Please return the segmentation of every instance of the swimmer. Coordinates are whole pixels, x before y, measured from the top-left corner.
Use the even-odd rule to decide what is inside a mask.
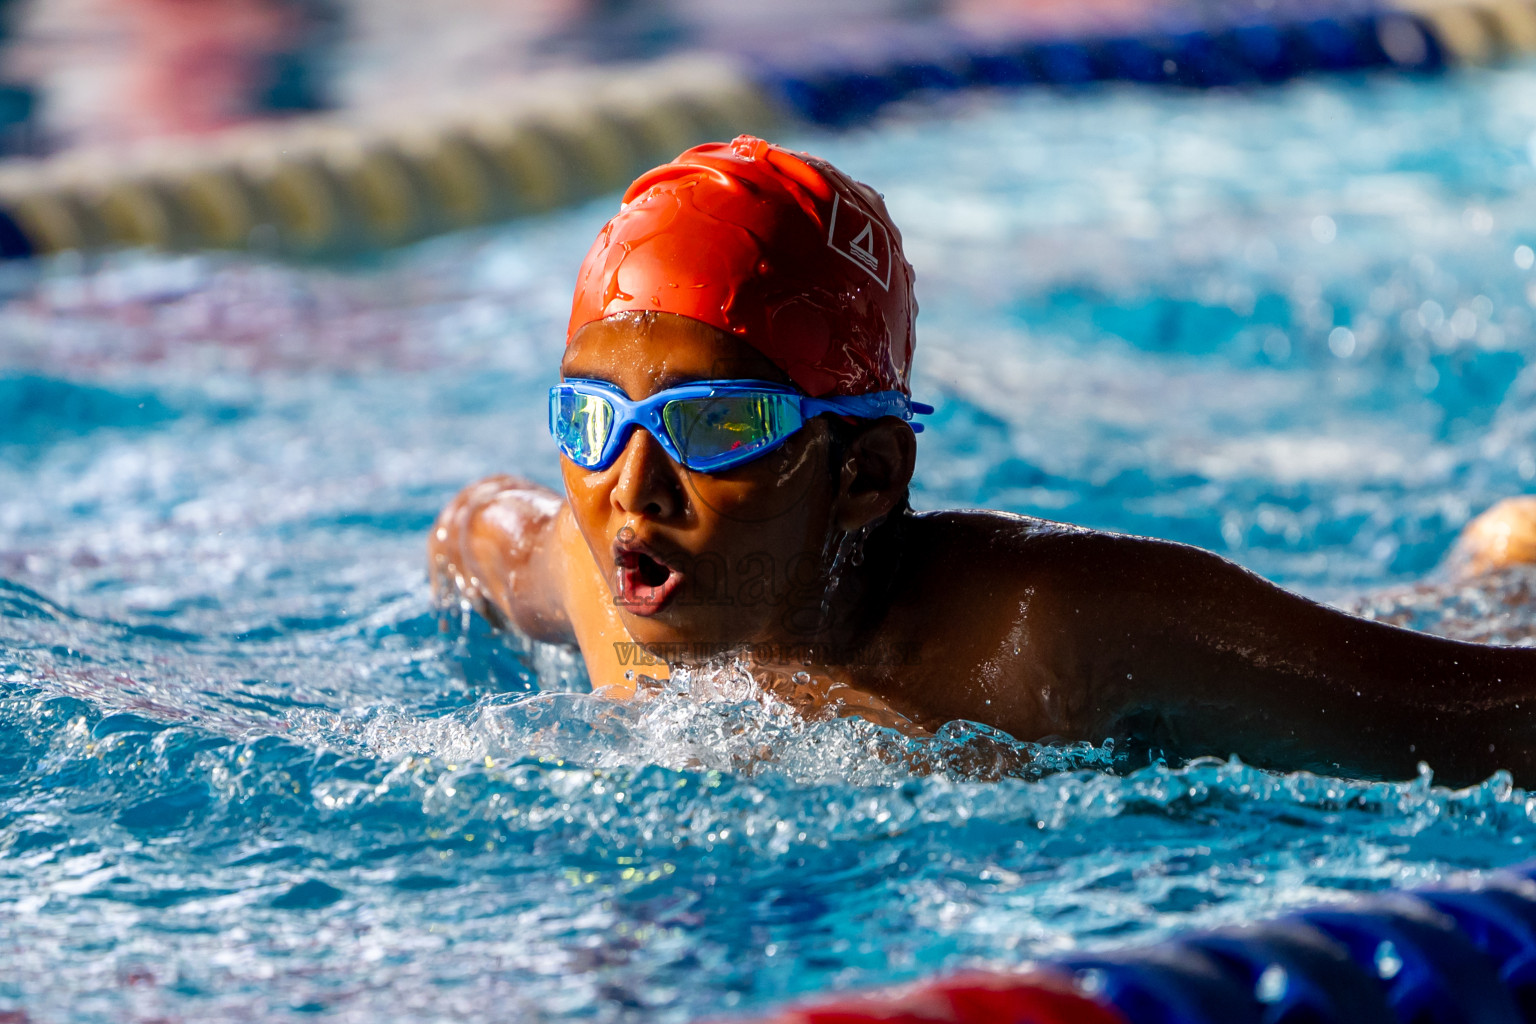
[[[1025,740],[1118,740],[1177,756],[1236,754],[1255,766],[1369,777],[1409,778],[1426,761],[1444,783],[1473,783],[1502,768],[1536,782],[1536,650],[1464,643],[1358,618],[1292,594],[1216,555],[1193,547],[992,511],[913,512],[907,500],[924,406],[909,393],[913,341],[913,274],[880,196],[821,160],[748,137],[697,147],[638,178],[586,257],[577,283],[559,384],[550,390],[550,427],[560,456],[565,495],[507,476],[472,484],[441,512],[428,543],[436,590],[537,641],[578,645],[597,693],[632,699],[645,678],[735,654],[811,713],[857,714],[916,733],[956,720],[978,721]],[[1464,572],[1476,572],[1536,556],[1536,509],[1515,504],[1469,530],[1457,552]]]

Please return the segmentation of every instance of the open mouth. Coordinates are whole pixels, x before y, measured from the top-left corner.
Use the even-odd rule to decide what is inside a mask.
[[[647,552],[631,548],[618,548],[615,552],[617,583],[616,601],[621,607],[633,614],[647,616],[655,615],[669,602],[681,581],[682,575],[664,562]]]

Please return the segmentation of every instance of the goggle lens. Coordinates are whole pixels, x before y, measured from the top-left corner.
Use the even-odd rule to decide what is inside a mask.
[[[756,453],[771,446],[802,424],[797,405],[789,395],[731,395],[672,400],[663,407],[662,419],[684,465],[692,467],[711,466],[728,457],[731,465],[748,460]]]
[[[599,463],[614,423],[614,409],[607,400],[599,396],[582,394],[562,389],[555,396],[551,409],[551,429],[562,452],[577,465],[590,468]]]

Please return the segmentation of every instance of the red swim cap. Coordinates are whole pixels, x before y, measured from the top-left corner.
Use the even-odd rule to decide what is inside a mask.
[[[637,178],[625,194],[620,212],[603,228],[581,267],[567,337],[588,323],[625,311],[661,311],[687,316],[742,337],[780,367],[808,396],[851,395],[892,390],[910,394],[908,379],[913,347],[913,272],[902,253],[900,236],[878,194],[821,160],[744,135],[731,142],[698,146]]]

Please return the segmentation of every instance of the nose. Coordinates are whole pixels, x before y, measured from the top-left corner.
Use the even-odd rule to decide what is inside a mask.
[[[611,494],[611,500],[614,507],[624,513],[662,520],[667,520],[679,514],[685,503],[683,488],[678,469],[652,435],[644,429],[634,429],[614,465],[618,475]]]

